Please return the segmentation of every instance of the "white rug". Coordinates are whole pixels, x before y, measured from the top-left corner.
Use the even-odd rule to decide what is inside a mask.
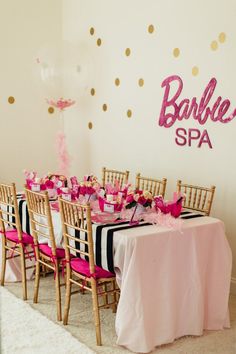
[[[34,281],[28,281],[28,293],[29,297],[28,304],[21,300],[22,294],[22,287],[20,283],[9,283],[5,286],[11,293],[2,290],[2,305],[4,306],[2,315],[3,325],[4,354],[33,354],[38,353],[51,354],[55,353],[60,354],[68,354],[72,353],[83,354],[134,354],[123,347],[116,345],[117,337],[115,331],[115,315],[111,310],[107,309],[101,311],[102,337],[103,346],[96,346],[96,340],[92,306],[91,294],[87,293],[73,295],[71,301],[71,308],[68,327],[56,321],[55,290],[53,276],[48,276],[40,279],[39,304],[32,304]],[[181,338],[172,343],[158,347],[150,354],[236,354],[236,296],[231,296],[230,303],[231,328],[221,331],[206,331],[203,336],[198,337],[188,336]],[[13,340],[13,332],[16,337],[21,330],[21,325],[23,334],[18,336],[17,340]],[[62,286],[62,304],[64,305],[65,292]],[[7,323],[10,317],[11,323]]]
[[[1,352],[5,354],[36,354],[40,353],[45,354],[49,353],[52,354],[95,354],[94,352],[81,343],[67,331],[47,318],[37,311],[31,308],[31,306],[11,294],[6,288],[0,287],[1,311],[1,318],[0,322],[1,326]]]

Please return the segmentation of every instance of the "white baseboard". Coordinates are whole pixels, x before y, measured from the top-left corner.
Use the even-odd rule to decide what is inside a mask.
[[[231,280],[231,284],[230,293],[234,295],[236,295],[236,278],[232,277]]]

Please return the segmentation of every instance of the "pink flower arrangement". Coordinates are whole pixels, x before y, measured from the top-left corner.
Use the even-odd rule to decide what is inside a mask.
[[[91,186],[93,185],[81,185],[79,189],[79,194],[80,194],[84,196],[87,194],[90,195],[94,194],[96,191],[96,189]]]
[[[79,194],[83,196],[88,195],[90,196],[94,194],[99,192],[100,188],[100,184],[98,182],[96,177],[92,175],[87,175],[89,176],[84,176],[83,180],[84,181],[79,184]]]
[[[37,177],[37,172],[33,171],[31,172],[24,170],[24,176],[25,174],[27,188],[31,189],[31,190],[39,192],[39,191],[43,191],[47,190],[50,198],[54,198],[58,195],[60,195],[60,188],[66,187],[67,181],[66,177],[62,175],[54,174],[49,174],[44,177]]]
[[[59,109],[61,111],[65,110],[64,109],[69,107],[75,104],[76,102],[75,100],[67,99],[60,98],[60,99],[56,101],[57,100],[51,99],[46,99],[46,100],[49,105]]]
[[[66,187],[67,185],[67,180],[66,176],[58,174],[54,174],[50,173],[45,177],[45,180],[49,180],[49,181],[53,182],[55,187]],[[49,184],[50,186],[50,183]]]
[[[126,198],[126,209],[129,209],[136,206],[138,204],[142,205],[144,207],[151,207],[153,199],[153,197],[151,193],[149,191],[135,190],[135,191],[128,193],[127,197]]]

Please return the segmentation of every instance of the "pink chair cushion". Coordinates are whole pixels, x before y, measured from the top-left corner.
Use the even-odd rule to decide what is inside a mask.
[[[51,247],[46,244],[39,244],[39,250],[47,256],[52,257],[52,251]],[[62,259],[60,258],[65,258],[65,250],[62,248],[57,248],[56,251],[56,257]]]
[[[10,230],[5,232],[6,238],[11,241],[16,243],[20,243],[19,242],[17,230]],[[33,244],[33,237],[30,235],[23,232],[22,234],[22,238],[23,244]]]
[[[89,266],[89,262],[83,259],[79,258],[73,258],[70,263],[73,270],[89,278],[91,277]],[[100,267],[95,265],[95,277],[96,279],[103,278],[108,278],[113,277],[116,275],[112,273],[103,269]]]

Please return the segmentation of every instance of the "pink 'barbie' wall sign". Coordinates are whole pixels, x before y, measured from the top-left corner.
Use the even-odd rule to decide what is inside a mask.
[[[169,128],[173,126],[176,121],[181,121],[191,119],[195,120],[199,124],[203,126],[207,121],[211,121],[215,123],[221,123],[225,124],[232,121],[236,115],[236,108],[229,114],[230,103],[229,99],[222,100],[221,96],[214,100],[211,100],[217,84],[217,80],[213,77],[207,85],[198,103],[195,96],[191,100],[187,98],[177,101],[178,100],[183,88],[183,81],[178,75],[168,76],[163,82],[161,86],[165,89],[158,124],[162,127]],[[183,146],[185,145],[192,146],[192,140],[198,140],[198,144],[197,147],[200,148],[203,144],[207,144],[209,148],[213,148],[207,131],[205,128],[202,132],[196,128],[189,128],[188,130],[184,128],[177,128],[175,141],[177,145]],[[174,91],[172,85],[177,86],[177,90],[175,90],[174,94],[170,94],[170,91]]]

